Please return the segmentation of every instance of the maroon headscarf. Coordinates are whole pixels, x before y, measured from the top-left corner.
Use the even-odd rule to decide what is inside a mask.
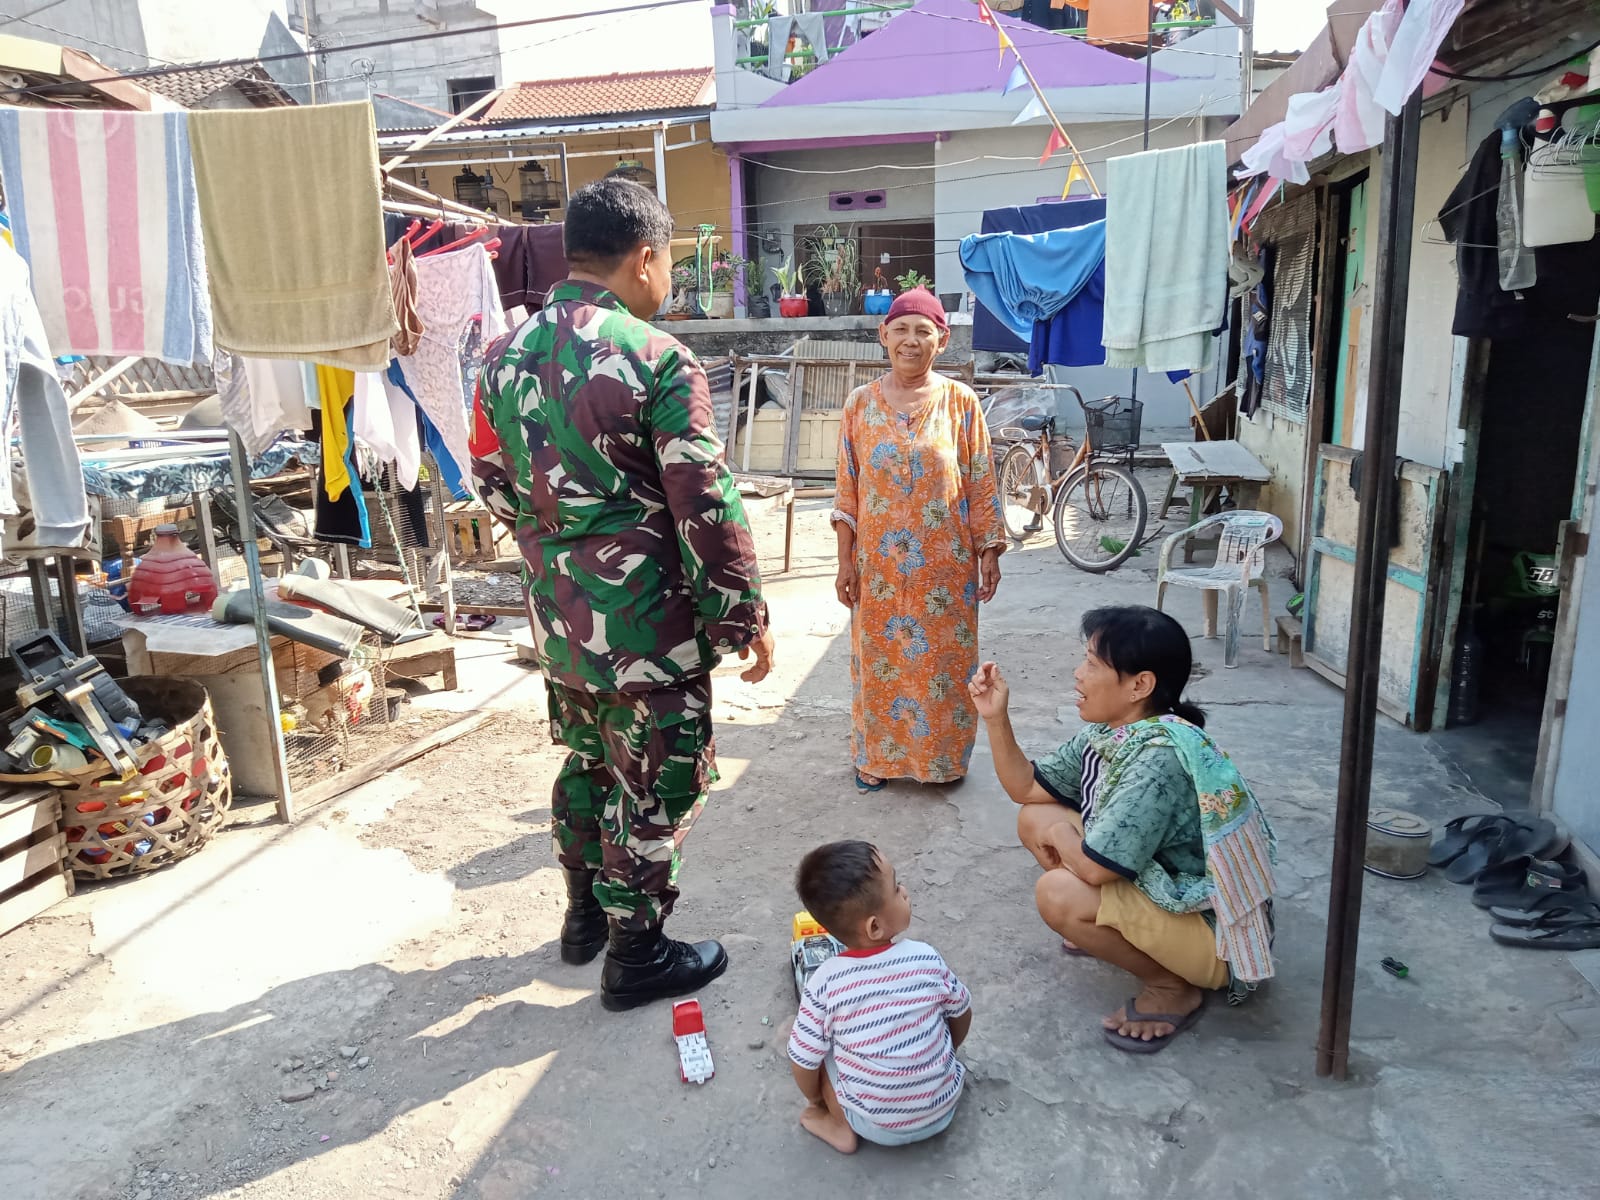
[[[930,320],[942,331],[949,331],[948,319],[942,304],[928,288],[919,287],[902,292],[896,297],[883,321],[885,326],[902,316],[921,316]]]

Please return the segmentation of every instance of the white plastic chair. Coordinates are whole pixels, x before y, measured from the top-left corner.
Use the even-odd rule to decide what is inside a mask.
[[[1264,649],[1272,651],[1272,629],[1268,584],[1264,578],[1265,546],[1281,537],[1283,523],[1273,514],[1250,510],[1237,510],[1210,517],[1165,539],[1161,549],[1158,570],[1156,608],[1161,611],[1168,586],[1202,589],[1205,615],[1205,638],[1217,637],[1218,594],[1226,594],[1228,605],[1225,657],[1225,667],[1236,668],[1239,638],[1239,620],[1246,591],[1253,586],[1259,593],[1262,607]],[[1214,525],[1222,527],[1214,566],[1170,568],[1171,556],[1185,540]]]

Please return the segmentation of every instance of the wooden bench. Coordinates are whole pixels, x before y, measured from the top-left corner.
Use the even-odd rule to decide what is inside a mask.
[[[454,563],[492,562],[502,557],[497,546],[503,532],[487,509],[473,500],[452,501],[446,505],[443,514],[443,523],[446,546]]]
[[[1286,615],[1277,616],[1276,653],[1289,655],[1292,668],[1302,668],[1305,664],[1303,651],[1303,625],[1299,619]]]

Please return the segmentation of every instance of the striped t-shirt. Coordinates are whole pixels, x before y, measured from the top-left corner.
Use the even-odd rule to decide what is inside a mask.
[[[905,940],[877,950],[841,952],[819,967],[806,985],[789,1040],[788,1055],[801,1068],[816,1069],[832,1056],[834,1088],[842,1105],[878,1127],[888,1130],[913,1130],[936,1121],[956,1105],[962,1091],[965,1069],[956,1056],[947,1021],[966,1013],[972,1001],[968,990],[929,944]]]

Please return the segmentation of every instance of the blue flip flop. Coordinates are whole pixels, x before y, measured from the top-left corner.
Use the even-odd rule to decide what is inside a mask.
[[[855,773],[855,782],[859,793],[866,794],[874,793],[884,789],[887,785],[887,780],[881,780],[875,784],[868,784],[864,779],[861,773],[858,769]]]
[[[1147,1040],[1122,1034],[1115,1030],[1101,1028],[1105,1038],[1113,1047],[1129,1053],[1152,1054],[1161,1051],[1179,1035],[1197,1022],[1205,1006],[1204,993],[1201,1004],[1188,1014],[1155,1014],[1139,1012],[1136,1007],[1136,997],[1130,997],[1124,1009],[1128,1021],[1163,1022],[1174,1026],[1171,1033]]]

